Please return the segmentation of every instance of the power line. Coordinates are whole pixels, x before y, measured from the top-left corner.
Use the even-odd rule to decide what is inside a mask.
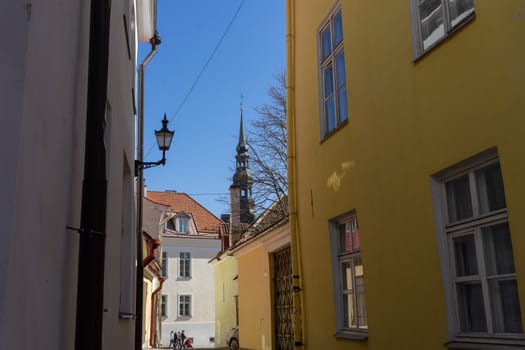
[[[191,94],[207,68],[228,33],[232,26],[237,16],[240,11],[246,0],[242,0],[236,11],[232,17],[229,23],[206,62],[194,81],[192,85],[186,94],[182,101],[173,115],[169,120],[171,122],[178,114],[184,105]],[[146,157],[147,157],[155,145],[153,144],[146,153]]]
[[[188,195],[193,196],[214,196],[229,195],[229,193],[225,192],[223,193],[188,193]]]

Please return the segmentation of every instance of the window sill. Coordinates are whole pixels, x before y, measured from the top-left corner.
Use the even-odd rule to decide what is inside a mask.
[[[362,341],[366,341],[368,338],[368,332],[358,331],[347,330],[343,330],[336,333],[335,336],[338,339],[346,339]]]
[[[347,118],[333,129],[322,136],[320,143],[322,143],[325,141],[346,125],[348,124],[348,118]]]
[[[490,339],[481,339],[455,339],[452,341],[445,343],[445,347],[452,349],[464,349],[487,350],[525,350],[525,343],[521,340]]]

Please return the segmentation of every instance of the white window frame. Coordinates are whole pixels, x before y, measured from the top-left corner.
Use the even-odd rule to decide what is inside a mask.
[[[189,233],[189,224],[190,218],[188,215],[184,214],[178,214],[176,218],[175,226],[177,234],[178,233],[185,234]]]
[[[192,273],[191,268],[191,253],[189,252],[180,252],[179,255],[179,262],[178,277],[181,278],[191,278]]]
[[[344,303],[343,298],[349,293],[344,287],[342,275],[342,263],[351,262],[352,285],[356,287],[355,276],[356,274],[354,264],[355,259],[362,259],[360,247],[349,251],[342,252],[340,248],[340,237],[339,226],[345,224],[355,225],[355,229],[358,230],[357,216],[355,210],[351,212],[344,214],[329,221],[330,238],[332,255],[332,264],[334,301],[336,320],[336,337],[359,340],[366,340],[368,337],[368,325],[360,325],[357,303],[357,294],[354,290],[352,299],[356,313],[354,323],[358,326],[354,327],[348,327],[344,322],[350,317],[344,307]],[[366,310],[366,300],[365,302],[365,312]]]
[[[476,349],[494,349],[498,346],[510,350],[514,345],[521,350],[525,344],[522,333],[494,333],[489,309],[493,306],[490,300],[487,286],[489,279],[486,274],[481,235],[482,228],[508,222],[507,208],[492,211],[486,214],[480,214],[474,172],[495,163],[499,162],[497,150],[492,148],[442,171],[431,177],[431,185],[439,256],[445,295],[446,311],[448,326],[448,346],[455,348],[471,348],[476,343]],[[462,281],[476,281],[482,284],[483,292],[483,298],[487,328],[487,332],[460,332],[460,320],[456,284]],[[472,202],[473,217],[449,223],[446,197],[445,182],[467,175],[469,176],[469,183]],[[452,240],[456,237],[473,235],[476,249],[477,266],[479,270],[478,275],[468,276],[456,276],[456,268]],[[516,272],[507,276],[516,280]]]
[[[410,7],[412,26],[412,35],[414,56],[416,60],[431,50],[460,28],[475,18],[475,8],[457,23],[453,24],[450,19],[449,0],[441,0],[441,8],[444,25],[444,35],[433,43],[428,48],[424,48],[422,35],[420,14],[418,4],[419,0],[410,0]]]
[[[181,318],[188,318],[192,317],[192,295],[190,294],[179,294],[178,297],[178,317]],[[183,298],[186,299],[190,299],[188,300],[182,300]]]
[[[319,101],[320,123],[321,140],[332,134],[348,121],[349,112],[348,109],[348,97],[346,71],[346,60],[344,60],[343,65],[345,69],[344,83],[338,87],[337,78],[336,56],[342,52],[344,56],[344,36],[342,32],[341,37],[341,41],[335,44],[334,31],[335,18],[338,14],[342,16],[341,4],[338,2],[334,7],[318,29],[317,34],[318,47]],[[332,74],[333,90],[331,95],[334,99],[334,103],[335,124],[333,128],[329,130],[328,115],[325,102],[330,98],[325,95],[325,83],[324,70],[330,67],[332,68]],[[325,57],[323,57],[323,40],[322,36],[323,32],[328,26],[330,29],[331,46],[330,53]],[[339,109],[339,91],[345,88],[346,109],[345,113],[346,117],[341,120],[341,112]],[[341,16],[341,32],[343,23]]]

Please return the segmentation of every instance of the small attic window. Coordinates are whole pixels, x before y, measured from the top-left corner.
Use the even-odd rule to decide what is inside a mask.
[[[166,222],[165,227],[168,230],[174,231],[178,233],[184,234],[189,233],[189,223],[191,216],[185,213],[177,213],[176,216],[170,219]]]
[[[176,226],[176,231],[179,233],[188,233],[189,231],[189,219],[190,219],[189,215],[188,215],[184,213],[181,213],[176,216],[175,220]]]
[[[173,219],[171,219],[167,221],[166,227],[168,230],[172,230],[175,231],[175,224]]]

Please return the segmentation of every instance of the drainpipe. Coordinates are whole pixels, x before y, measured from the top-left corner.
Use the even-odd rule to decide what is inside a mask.
[[[75,338],[75,350],[98,350],[102,348],[103,312],[104,273],[107,183],[106,174],[106,152],[104,142],[105,116],[106,110],[109,55],[109,45],[111,2],[106,0],[91,0],[90,12],[89,56],[88,73],[86,129],[83,185],[82,189],[81,218],[80,228],[76,230],[80,233]]]
[[[139,169],[137,173],[137,205],[136,232],[137,264],[136,279],[136,302],[135,339],[135,350],[141,350],[143,333],[142,329],[143,309],[143,258],[142,245],[143,207],[144,185],[143,169]],[[137,161],[144,162],[144,71],[145,67],[157,52],[157,45],[161,44],[160,38],[156,32],[154,37],[150,39],[151,49],[145,59],[140,63],[138,71],[138,82],[139,96],[138,100],[139,108],[137,120]]]
[[[160,286],[154,291],[152,292],[151,301],[151,309],[150,330],[150,342],[149,344],[152,348],[157,346],[157,345],[154,338],[154,331],[156,327],[156,315],[155,311],[156,305],[157,295],[162,289],[163,284],[166,279],[166,278],[159,277]]]
[[[295,134],[296,136],[295,121],[295,0],[286,0],[286,7],[287,18],[286,29],[287,69],[286,85],[287,97],[286,101],[287,121],[287,136],[288,154],[287,158],[288,176],[289,208],[289,215],[291,235],[291,243],[293,286],[294,322],[294,344],[296,348],[305,348],[304,340],[305,336],[304,332],[305,326],[304,300],[301,275],[302,276],[299,229],[297,214],[296,170],[295,167],[296,163]]]

